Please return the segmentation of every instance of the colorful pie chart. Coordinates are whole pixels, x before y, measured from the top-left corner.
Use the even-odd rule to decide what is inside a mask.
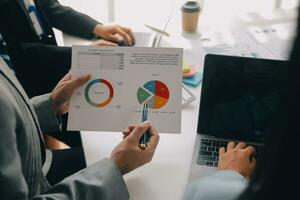
[[[112,84],[106,80],[102,79],[95,79],[91,81],[90,81],[86,87],[85,90],[85,97],[87,102],[91,105],[95,107],[101,108],[104,107],[110,103],[113,98],[114,92]]]
[[[144,86],[139,87],[137,93],[137,98],[139,103],[142,104],[146,102],[147,102],[149,108],[154,109],[159,109],[166,105],[169,99],[169,90],[167,86],[162,82],[157,80],[152,80],[142,85]]]

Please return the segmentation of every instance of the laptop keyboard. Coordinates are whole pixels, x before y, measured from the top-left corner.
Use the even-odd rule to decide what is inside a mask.
[[[219,141],[211,139],[201,139],[200,144],[200,148],[198,154],[197,163],[198,165],[202,165],[216,167],[218,166],[219,150],[219,148],[224,147],[225,147],[226,149],[228,141]],[[250,145],[253,146],[256,150],[256,156],[259,155],[262,150],[263,146],[254,145]]]

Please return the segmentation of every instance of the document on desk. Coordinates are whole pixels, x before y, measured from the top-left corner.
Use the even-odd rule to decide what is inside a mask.
[[[149,105],[148,118],[161,133],[181,133],[181,102],[182,94],[181,83],[182,79],[181,77],[183,50],[178,48],[109,47],[85,46],[73,46],[72,51],[72,64],[71,71],[73,76],[77,76],[89,73],[92,77],[85,85],[77,89],[71,99],[69,110],[68,126],[68,130],[120,132],[130,124],[140,123],[142,119],[142,109],[145,102]]]
[[[248,27],[246,31],[244,30],[225,30],[217,32],[205,32],[202,37],[209,38],[209,42],[203,43],[203,49],[208,53],[240,56],[260,58],[277,59],[281,59],[285,60],[289,58],[290,51],[292,43],[295,37],[295,31],[296,23],[280,23],[272,25],[264,26],[252,26]]]

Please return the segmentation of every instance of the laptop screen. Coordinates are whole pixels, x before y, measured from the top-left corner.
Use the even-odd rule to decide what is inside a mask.
[[[253,58],[216,55],[207,55],[205,58],[204,71],[198,123],[198,133],[210,135],[223,138],[249,141],[256,142],[263,142],[267,137],[267,132],[273,116],[280,102],[281,90],[285,82],[285,74],[287,70],[287,61],[270,60]]]

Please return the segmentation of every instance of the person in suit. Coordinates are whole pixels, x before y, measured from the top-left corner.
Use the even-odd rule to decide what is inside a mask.
[[[97,37],[102,38],[94,43],[96,45],[116,45],[123,40],[130,45],[134,43],[134,37],[130,28],[125,27],[118,25],[104,25],[90,17],[82,13],[76,11],[69,7],[63,6],[56,0],[0,0],[0,30],[8,46],[8,49],[14,69],[19,80],[27,93],[30,97],[46,93],[51,91],[59,80],[69,71],[71,64],[71,47],[58,47],[52,28],[56,28],[65,33],[82,38],[91,39]],[[38,75],[33,78],[33,74]]]
[[[299,118],[300,108],[299,104],[300,100],[300,81],[299,77],[300,73],[300,56],[300,9],[299,11],[297,36],[295,40],[287,69],[288,74],[285,78],[286,81],[282,82],[283,90],[278,110],[275,112],[274,117],[270,126],[269,137],[264,152],[260,155],[256,165],[256,160],[252,155],[256,152],[254,148],[243,143],[237,144],[231,141],[226,148],[220,148],[219,166],[219,170],[187,186],[184,197],[187,200],[216,200],[220,199],[225,200],[239,200],[294,199],[299,196],[297,180],[300,177],[298,165],[293,161],[299,156]]]
[[[126,137],[116,147],[112,152],[109,158],[104,159],[85,169],[67,178],[53,186],[50,186],[45,177],[42,166],[47,158],[43,142],[42,132],[47,131],[55,130],[60,128],[57,118],[57,115],[64,113],[68,110],[68,103],[75,89],[86,83],[89,79],[91,75],[84,75],[80,77],[74,77],[69,73],[60,81],[51,93],[29,99],[22,87],[2,58],[0,58],[0,139],[0,186],[1,188],[0,199],[16,199],[20,200],[33,199],[51,199],[60,200],[83,199],[128,199],[129,195],[125,184],[122,175],[127,173],[144,164],[151,161],[155,150],[159,140],[159,135],[149,121],[142,124],[131,126],[124,133]],[[138,146],[139,140],[148,129],[151,136],[148,145],[146,149],[142,149]]]
[[[63,6],[56,0],[0,0],[0,33],[5,40],[10,57],[10,61],[16,75],[29,97],[31,97],[50,92],[55,86],[58,81],[70,70],[71,62],[71,47],[58,47],[52,28],[56,28],[68,34],[88,39],[96,37],[103,38],[93,43],[96,45],[117,45],[118,42],[125,41],[129,44],[134,43],[133,33],[129,28],[117,25],[104,25],[88,16],[78,12],[69,7]],[[69,134],[62,134],[55,132],[46,134],[47,144],[50,148],[80,147],[81,143],[80,132],[66,132],[67,115],[63,115],[62,120],[63,132]]]

